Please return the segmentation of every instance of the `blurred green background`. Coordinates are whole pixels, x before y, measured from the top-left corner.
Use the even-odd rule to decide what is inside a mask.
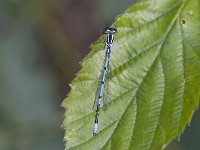
[[[37,0],[1,0],[0,3],[0,150],[64,150],[63,136],[65,131],[61,128],[64,110],[60,105],[70,89],[68,85],[75,76],[75,75],[81,68],[78,62],[90,52],[89,46],[93,42],[100,36],[100,32],[105,26],[109,26],[113,22],[115,17],[120,14],[136,1],[132,0]],[[193,118],[190,126],[181,137],[179,142],[173,142],[165,149],[170,150],[200,150],[200,112],[196,112]]]

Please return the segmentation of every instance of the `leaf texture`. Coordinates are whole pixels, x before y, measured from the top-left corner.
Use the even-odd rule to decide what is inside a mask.
[[[65,133],[66,149],[89,150],[99,149],[108,150],[158,150],[163,149],[173,138],[178,138],[183,131],[186,125],[190,122],[193,112],[198,108],[200,95],[200,0],[143,0],[131,7],[127,11],[117,18],[113,26],[118,29],[115,39],[111,54],[111,76],[109,82],[109,93],[108,110],[104,111],[100,108],[99,125],[99,132],[97,136],[93,137],[92,132],[95,112],[92,109],[96,90],[102,66],[104,56],[104,42],[105,36],[103,36],[95,43],[91,46],[92,50],[88,56],[82,62],[82,69],[73,81],[71,91],[68,96],[63,102],[62,106],[66,108],[65,116],[63,126]]]

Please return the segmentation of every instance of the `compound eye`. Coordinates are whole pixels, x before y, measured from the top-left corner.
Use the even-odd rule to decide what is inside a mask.
[[[111,28],[111,30],[113,33],[117,33],[117,29],[115,28]]]

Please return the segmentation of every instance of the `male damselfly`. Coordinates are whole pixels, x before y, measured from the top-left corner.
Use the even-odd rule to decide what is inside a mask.
[[[101,72],[100,81],[98,84],[97,90],[95,98],[94,105],[93,107],[96,107],[96,111],[94,124],[93,131],[93,136],[96,136],[98,128],[98,122],[99,112],[101,101],[103,97],[103,91],[107,92],[107,88],[105,86],[105,78],[109,76],[110,72],[110,68],[109,63],[111,50],[114,40],[114,35],[117,31],[117,29],[109,27],[108,27],[104,29],[103,34],[107,34],[107,36],[105,42],[105,48],[106,50],[104,58],[104,62],[103,67]],[[104,107],[106,105],[105,101],[104,103]]]

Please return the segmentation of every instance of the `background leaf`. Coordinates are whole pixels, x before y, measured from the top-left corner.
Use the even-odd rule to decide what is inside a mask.
[[[65,138],[67,149],[135,149],[154,149],[161,149],[173,139],[178,137],[183,131],[186,125],[190,120],[193,112],[198,106],[200,94],[200,82],[199,78],[200,74],[200,42],[199,44],[200,36],[200,2],[197,0],[148,0],[142,1],[128,9],[125,13],[118,17],[113,26],[117,28],[119,32],[115,35],[115,41],[111,55],[111,79],[109,85],[110,98],[107,111],[100,110],[99,125],[99,132],[97,137],[92,137],[92,130],[94,119],[94,113],[92,108],[98,80],[101,70],[104,52],[103,49],[105,36],[102,36],[92,47],[92,52],[86,57],[82,63],[83,68],[73,82],[71,91],[62,104],[66,109],[65,118],[63,126],[66,130]]]

